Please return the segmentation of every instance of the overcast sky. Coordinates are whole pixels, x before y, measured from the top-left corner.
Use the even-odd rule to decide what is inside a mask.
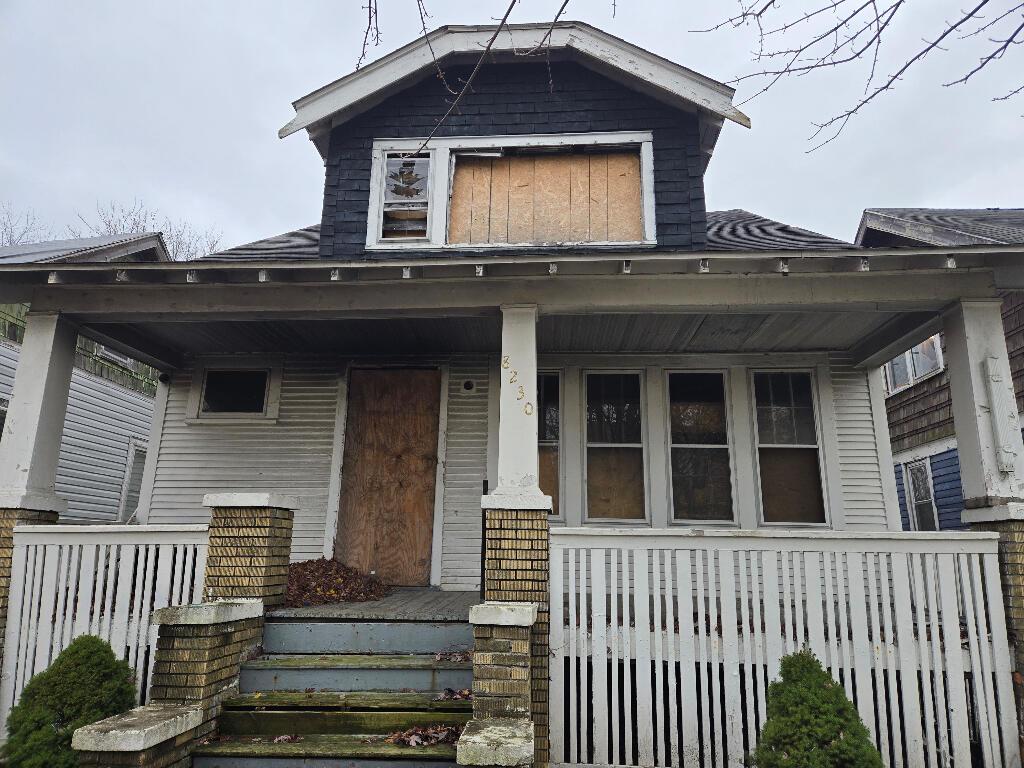
[[[280,141],[276,131],[293,116],[291,101],[355,68],[364,24],[360,0],[269,2],[258,0],[89,0],[0,0],[0,201],[34,211],[59,234],[79,211],[89,213],[99,201],[142,201],[168,215],[222,231],[224,247],[320,222],[323,174],[320,157],[303,132]],[[984,40],[972,47],[934,53],[822,150],[807,154],[813,122],[828,117],[862,93],[862,71],[832,71],[790,81],[742,108],[753,118],[752,130],[726,124],[706,178],[708,209],[742,208],[844,239],[852,239],[862,209],[883,206],[1024,207],[1024,93],[1011,103],[990,100],[1018,85],[1024,59],[1019,50],[968,87],[942,88],[973,63]],[[751,70],[752,34],[734,29],[706,35],[688,33],[736,6],[725,0],[619,0],[618,18],[611,18],[611,0],[573,0],[565,17],[580,19],[721,81]],[[958,0],[921,0],[891,30],[892,59],[881,62],[885,72],[897,64],[896,54],[916,45],[963,6]],[[427,0],[431,25],[489,23],[503,12],[507,0]],[[414,0],[380,0],[384,43],[371,57],[378,57],[420,35]],[[518,22],[551,20],[558,0],[524,0],[511,19]],[[737,102],[751,92],[741,87]]]

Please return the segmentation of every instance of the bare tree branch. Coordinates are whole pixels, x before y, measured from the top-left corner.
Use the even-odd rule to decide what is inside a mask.
[[[190,260],[208,255],[216,250],[220,240],[220,233],[212,229],[198,230],[187,222],[174,220],[146,206],[143,202],[137,200],[128,205],[112,201],[106,204],[97,203],[94,218],[88,218],[79,212],[78,216],[79,224],[66,227],[70,237],[81,237],[120,234],[134,234],[157,231],[161,232],[170,257],[174,261]]]
[[[429,16],[425,6],[425,0],[416,0],[421,24],[421,29],[428,47],[430,53],[439,79],[448,93],[454,96],[458,94],[451,88],[447,81],[443,70],[438,60],[435,52],[427,29],[426,20]]]
[[[528,56],[536,54],[541,48],[547,45],[550,51],[550,39],[558,20],[564,12],[570,0],[564,0],[552,21],[548,29],[545,34],[532,49],[521,53],[520,55]]]
[[[367,0],[367,4],[363,7],[367,12],[367,21],[361,48],[361,52],[355,68],[358,70],[366,59],[371,43],[373,47],[379,46],[382,41],[382,37],[378,20],[378,9],[377,0]]]
[[[0,205],[0,247],[13,246],[42,241],[49,238],[51,234],[49,227],[40,222],[34,210],[30,209],[20,212],[16,212],[11,204],[3,201]]]
[[[1001,40],[996,40],[992,39],[991,42],[999,44],[997,48],[981,59],[978,65],[973,68],[962,77],[956,80],[943,85],[949,86],[959,84],[967,83],[971,77],[983,69],[994,60],[1001,58],[1011,44],[1018,44],[1022,41],[1016,41],[1017,36],[1024,31],[1024,22],[1022,22],[1011,34],[1008,38]]]

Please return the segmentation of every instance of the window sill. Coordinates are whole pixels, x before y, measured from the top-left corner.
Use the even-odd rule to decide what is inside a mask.
[[[399,251],[403,250],[436,252],[457,251],[461,252],[472,251],[484,252],[505,249],[534,249],[538,250],[594,248],[600,250],[608,250],[628,248],[650,248],[658,245],[657,240],[606,242],[506,243],[446,244],[438,244],[427,241],[392,243],[381,242],[365,245],[365,251]]]

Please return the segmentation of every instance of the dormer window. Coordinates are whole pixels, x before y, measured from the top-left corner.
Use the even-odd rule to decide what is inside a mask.
[[[515,246],[634,246],[655,244],[653,184],[653,142],[650,132],[602,133],[432,139],[425,150],[422,139],[378,140],[375,144],[366,248],[477,249]]]

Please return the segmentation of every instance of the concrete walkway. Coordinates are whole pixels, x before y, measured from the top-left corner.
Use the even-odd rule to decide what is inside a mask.
[[[279,620],[342,620],[464,622],[468,620],[470,606],[483,602],[479,592],[442,591],[434,588],[418,588],[398,587],[388,596],[380,600],[363,602],[341,603],[299,608],[280,609],[268,613],[269,618]]]

